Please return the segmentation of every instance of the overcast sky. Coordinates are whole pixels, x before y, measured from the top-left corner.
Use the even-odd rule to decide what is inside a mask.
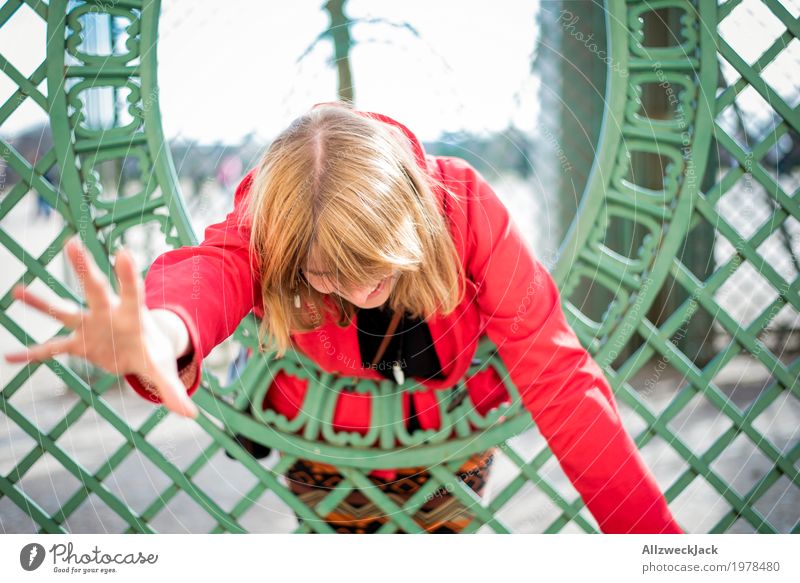
[[[435,139],[443,130],[500,131],[512,121],[522,128],[533,129],[537,113],[536,79],[530,75],[530,60],[537,38],[535,20],[538,2],[529,0],[504,1],[501,8],[485,0],[389,1],[352,0],[347,4],[350,18],[382,18],[397,24],[408,23],[419,31],[419,38],[407,29],[383,23],[358,23],[353,29],[352,67],[357,108],[389,114],[407,125],[424,140]],[[295,62],[329,22],[319,0],[276,3],[235,0],[214,3],[189,0],[170,0],[163,3],[158,51],[160,96],[166,136],[194,138],[205,142],[236,141],[253,130],[263,139],[269,139],[314,103],[336,99],[336,75],[329,62],[333,51],[329,41],[320,42],[300,63]],[[44,23],[24,4],[0,39],[0,50],[26,75],[44,59]],[[2,128],[5,135],[44,119],[44,111],[28,103]],[[13,85],[2,75],[0,93],[9,95]]]
[[[348,14],[353,18],[382,18],[398,24],[407,22],[419,31],[420,39],[409,30],[382,23],[359,23],[352,28],[356,44],[351,56],[357,107],[389,114],[407,125],[424,139],[434,139],[442,130],[475,129],[503,129],[513,117],[533,128],[536,97],[529,72],[531,55],[536,43],[535,1],[504,2],[502,11],[492,3],[482,1],[355,1],[348,2]],[[199,5],[188,0],[166,2],[161,22],[162,38],[159,50],[161,95],[167,135],[184,134],[211,141],[223,135],[232,140],[253,130],[270,137],[315,102],[336,99],[336,73],[326,61],[333,55],[330,42],[322,42],[297,65],[296,60],[328,24],[319,1],[273,3],[242,0]],[[529,93],[523,104],[514,104],[515,93]],[[192,58],[186,58],[190,46]]]

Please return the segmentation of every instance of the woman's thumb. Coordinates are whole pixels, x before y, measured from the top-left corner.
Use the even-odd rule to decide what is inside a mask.
[[[165,383],[168,384],[163,400],[168,409],[180,415],[194,419],[198,416],[199,410],[196,405],[187,394],[185,385],[177,375],[172,373],[163,374]]]

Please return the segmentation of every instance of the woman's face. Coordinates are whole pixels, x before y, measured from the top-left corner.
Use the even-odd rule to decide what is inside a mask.
[[[311,286],[322,294],[336,293],[341,297],[359,307],[367,309],[380,306],[386,302],[399,275],[396,270],[381,279],[365,283],[364,285],[351,289],[339,289],[335,280],[335,274],[309,264],[308,268],[303,268],[303,273]]]

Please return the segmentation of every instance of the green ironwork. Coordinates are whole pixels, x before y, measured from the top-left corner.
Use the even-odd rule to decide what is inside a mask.
[[[800,121],[795,104],[787,104],[761,77],[762,70],[782,52],[777,42],[756,62],[748,65],[717,32],[718,25],[740,4],[682,0],[635,1],[607,0],[605,21],[609,61],[604,112],[598,150],[578,212],[563,243],[553,273],[566,299],[586,277],[613,297],[601,318],[591,318],[568,300],[563,304],[570,323],[611,380],[619,400],[634,412],[642,428],[633,433],[640,448],[659,438],[685,463],[685,470],[672,477],[665,496],[672,502],[699,480],[717,492],[730,510],[709,530],[723,533],[741,518],[759,533],[778,530],[757,506],[764,494],[782,478],[794,492],[800,485],[797,467],[799,441],[780,448],[756,427],[757,418],[781,397],[798,400],[798,362],[785,363],[758,338],[784,304],[798,308],[798,276],[788,278],[760,257],[757,247],[789,219],[798,220],[798,200],[758,164],[768,148]],[[225,384],[207,370],[195,398],[202,411],[196,426],[208,443],[184,465],[155,445],[153,437],[170,417],[158,407],[136,428],[111,404],[110,395],[119,378],[104,374],[91,384],[56,359],[22,368],[0,391],[0,402],[6,423],[30,436],[37,444],[0,477],[0,494],[32,518],[40,532],[63,532],[90,496],[103,502],[123,523],[122,532],[154,532],[153,520],[173,502],[186,497],[212,520],[211,532],[246,532],[245,519],[263,495],[271,493],[304,519],[295,532],[332,532],[322,518],[353,489],[359,489],[390,517],[380,532],[421,531],[412,516],[438,488],[445,488],[478,512],[466,530],[514,531],[500,515],[523,488],[532,484],[550,499],[557,512],[544,532],[558,532],[569,526],[588,532],[598,532],[580,497],[566,498],[544,470],[553,453],[545,446],[531,457],[520,449],[514,438],[534,426],[489,339],[482,338],[470,375],[491,368],[503,379],[512,401],[479,416],[463,382],[437,396],[442,429],[407,433],[401,415],[400,394],[423,389],[410,378],[404,385],[328,375],[299,353],[290,352],[285,359],[250,358],[237,380]],[[64,217],[66,226],[35,258],[1,228],[0,243],[26,268],[18,282],[42,281],[60,296],[78,303],[80,298],[47,268],[68,237],[78,232],[100,265],[110,274],[108,258],[132,227],[155,226],[171,246],[197,244],[161,128],[156,61],[159,0],[90,1],[86,2],[9,0],[0,9],[0,29],[23,7],[46,22],[47,58],[29,77],[15,69],[11,55],[0,56],[0,67],[19,88],[0,108],[0,124],[28,99],[48,113],[55,146],[32,165],[7,142],[2,142],[2,159],[22,177],[0,202],[0,218],[7,216],[30,189],[37,191]],[[771,219],[746,240],[715,210],[715,204],[749,168],[778,204]],[[769,138],[747,150],[719,126],[719,115],[745,87],[751,87],[771,103],[780,118]],[[751,264],[779,293],[760,316],[744,327],[722,308],[714,295],[743,264]],[[79,399],[57,423],[46,429],[21,411],[14,401],[40,366],[49,367]],[[346,479],[314,508],[302,503],[280,479],[283,472],[301,456],[334,464]],[[702,282],[677,258],[688,233],[701,222],[710,222],[737,250]],[[456,470],[472,453],[497,445],[516,476],[480,506]],[[715,376],[740,352],[749,352],[769,370],[775,380],[743,410],[716,385]],[[122,442],[100,466],[91,470],[70,455],[58,439],[90,412]],[[144,508],[134,509],[109,486],[110,477],[136,452],[164,474],[168,483]],[[730,336],[730,343],[701,368],[671,341],[698,309],[710,312]],[[713,466],[732,442],[744,436],[772,466],[748,492],[738,493]],[[47,454],[81,484],[54,512],[43,507],[21,484],[26,474]],[[670,423],[700,394],[732,422],[729,428],[710,443],[687,443]],[[654,410],[629,382],[654,357],[663,357],[686,381],[662,410]],[[432,478],[401,508],[374,487],[367,474],[371,469],[427,465]],[[301,413],[292,421],[272,411],[247,410],[262,401],[270,380],[282,370],[310,383]],[[112,15],[128,22],[126,51],[97,56],[80,51],[86,14]],[[199,479],[225,449],[254,483],[231,505],[223,506]],[[332,412],[340,391],[349,386],[373,396],[372,427],[366,435],[333,431]],[[84,96],[99,87],[112,87],[126,93],[130,122],[99,130],[85,124]],[[97,170],[99,163],[133,157],[139,161],[142,190],[129,195],[105,198]],[[682,13],[675,42],[667,46],[649,46],[642,19],[666,6]],[[678,98],[672,119],[652,119],[638,107],[644,84],[669,86]],[[603,244],[611,217],[647,231],[641,245],[627,257]],[[710,154],[712,137],[740,163],[704,193],[700,182]],[[682,285],[690,297],[658,326],[645,316],[659,291],[667,285]],[[636,153],[653,153],[667,160],[659,189],[637,183],[629,168]],[[278,450],[283,454],[272,467],[258,462],[233,437],[238,433]],[[12,297],[7,290],[1,298],[0,322],[21,344],[35,341],[9,313]],[[786,27],[781,47],[798,36],[798,21],[775,0],[764,3]],[[234,341],[255,349],[256,321],[251,313],[234,333]],[[717,93],[720,55],[742,75],[736,83]],[[621,367],[610,366],[625,346],[632,354]],[[61,171],[58,185],[44,176],[53,165]],[[645,342],[631,346],[636,331]]]

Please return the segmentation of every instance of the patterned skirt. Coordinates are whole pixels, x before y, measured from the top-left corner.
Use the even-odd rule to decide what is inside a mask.
[[[325,517],[325,521],[336,533],[374,533],[389,520],[385,513],[360,491],[354,489],[336,508]],[[459,533],[473,518],[474,514],[449,492],[441,487],[434,492],[412,518],[423,529],[430,533]],[[343,478],[332,465],[300,458],[285,474],[290,490],[312,508],[331,492]],[[376,476],[367,476],[383,493],[399,506],[405,504],[430,477],[425,466],[397,469],[397,479],[385,480]],[[495,452],[495,447],[485,451],[474,454],[460,467],[456,475],[480,497],[483,493]],[[298,516],[298,520],[302,525],[303,519]],[[397,533],[405,532],[398,528]]]

